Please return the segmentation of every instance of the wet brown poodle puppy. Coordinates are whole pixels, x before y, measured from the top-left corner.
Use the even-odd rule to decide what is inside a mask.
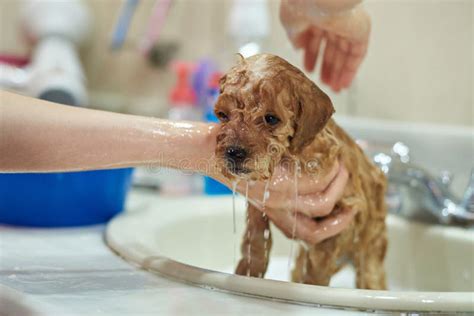
[[[351,258],[357,273],[356,287],[368,289],[386,289],[383,263],[387,245],[385,220],[386,212],[384,197],[386,181],[382,172],[370,162],[359,147],[331,118],[334,111],[330,98],[298,69],[279,57],[267,54],[262,54],[241,60],[220,80],[221,92],[214,111],[222,123],[217,140],[216,152],[221,170],[228,178],[267,179],[271,177],[275,165],[290,161],[299,165],[299,172],[312,173],[315,177],[328,173],[340,160],[350,173],[349,180],[342,197],[337,203],[333,212],[338,212],[350,209],[357,212],[350,226],[340,233],[317,244],[301,246],[292,276],[294,282],[328,286],[331,278],[338,270],[341,258]],[[269,219],[253,206],[249,205],[247,212],[249,220],[242,246],[242,257],[236,270],[237,274],[263,277],[268,266],[271,237],[269,233]]]

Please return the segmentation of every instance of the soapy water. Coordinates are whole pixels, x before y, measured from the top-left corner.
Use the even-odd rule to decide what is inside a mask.
[[[263,194],[262,201],[262,211],[266,210],[265,209],[266,202],[268,199],[270,195],[268,188],[269,188],[270,179],[269,178],[266,182]],[[265,214],[263,211],[262,214]]]
[[[271,179],[268,179],[266,182],[263,195],[262,202],[262,217],[264,218],[266,217],[265,210],[266,201],[267,201],[270,195],[268,188],[269,188],[269,184]],[[269,254],[268,247],[268,241],[270,237],[270,231],[267,227],[264,231],[264,255],[265,261],[268,260],[268,252]]]
[[[247,229],[247,238],[248,242],[247,251],[247,259],[248,267],[246,273],[247,276],[250,276],[250,272],[251,256],[251,248],[250,233],[251,235],[250,229]],[[248,208],[248,189],[249,185],[247,180],[246,184],[245,197],[245,204],[247,210]],[[250,223],[250,217],[247,211],[247,227]]]
[[[290,250],[288,260],[287,271],[288,269],[288,275],[291,275],[292,263],[293,261],[294,263],[294,249],[297,222],[297,216],[298,188],[298,178],[300,166],[299,161],[295,161],[294,183],[294,205],[292,235],[290,245]]]
[[[299,161],[295,161],[294,183],[294,202],[292,234],[291,239],[290,248],[287,265],[287,275],[291,277],[292,264],[295,260],[295,241],[297,225],[298,190],[298,179],[301,169]],[[233,222],[233,265],[235,270],[237,260],[237,236],[236,203],[236,198],[238,181],[234,181],[232,184]],[[269,189],[271,178],[266,181],[262,198],[262,217],[266,217],[265,210],[266,202],[270,196]],[[247,236],[248,244],[246,249],[247,253],[246,255],[248,269],[245,275],[250,276],[251,254],[251,246],[250,237],[251,231],[247,228]],[[264,250],[265,260],[268,260],[268,241],[270,237],[270,230],[265,228],[264,232]],[[245,193],[245,206],[248,210],[249,200],[248,194],[249,188],[249,182],[246,180]],[[250,217],[247,211],[246,223],[248,228],[250,222]]]
[[[238,183],[238,181],[234,181],[232,184],[232,193],[233,213],[232,215],[233,219],[233,266],[236,267],[237,249],[237,236],[236,217],[236,190]]]
[[[238,181],[232,182],[232,187],[233,221],[233,262],[234,270],[237,266],[237,230],[236,207],[236,201],[237,189]],[[268,190],[271,178],[266,181],[266,182],[262,199],[262,217],[266,218],[266,214],[264,213],[265,207],[266,202],[270,195],[269,190]],[[251,236],[251,232],[248,228],[246,237],[248,241],[247,252],[247,259],[248,267],[250,267],[251,261],[251,244],[250,240]],[[264,235],[265,240],[264,245],[265,258],[267,259],[268,251],[268,240],[270,237],[270,230],[265,228]],[[245,190],[245,206],[248,210],[249,202],[249,181],[246,181]],[[250,218],[248,212],[246,212],[247,214],[246,222],[247,226],[250,224]],[[248,277],[250,274],[250,269],[245,272]]]

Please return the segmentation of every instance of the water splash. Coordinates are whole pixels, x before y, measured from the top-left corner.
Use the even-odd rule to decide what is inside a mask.
[[[245,204],[246,208],[248,207],[249,203],[248,197],[249,187],[249,183],[250,182],[246,181],[245,197]]]
[[[302,271],[301,282],[304,283],[306,279],[307,272],[308,256],[308,252],[309,246],[308,248],[307,244],[302,241],[300,243],[300,252],[304,257],[302,258],[304,258],[302,266]]]
[[[233,181],[232,184],[232,196],[233,212],[232,217],[233,215],[233,266],[236,267],[237,247],[237,238],[236,219],[236,190],[238,183],[238,181]]]
[[[248,242],[247,247],[247,268],[246,275],[249,276],[250,276],[251,253],[250,229],[248,229],[248,228],[250,224],[250,218],[249,213],[247,210],[247,238]],[[248,192],[249,184],[247,180],[246,185],[245,195],[246,209],[248,210]]]
[[[266,216],[265,211],[264,213],[265,209],[266,202],[270,196],[269,190],[268,190],[271,179],[272,178],[269,178],[266,183],[265,185],[262,202],[262,217],[265,218]],[[268,247],[268,241],[270,237],[270,232],[269,228],[268,228],[264,230],[264,257],[266,262],[268,259],[268,252],[269,254]]]
[[[297,223],[297,219],[298,187],[298,177],[300,170],[300,165],[299,161],[295,160],[294,185],[294,215],[293,220],[292,235],[290,247],[290,251],[288,261],[288,274],[290,277],[291,273],[292,263],[294,260],[294,243],[296,233]]]
[[[264,231],[264,235],[263,235],[265,240],[268,240],[270,236],[270,231],[269,229],[265,229]]]
[[[268,190],[264,192],[264,201],[266,202],[270,196],[270,192]]]
[[[268,241],[270,237],[270,231],[268,228],[264,230],[264,235],[263,233],[264,241],[264,258],[266,262],[268,259],[268,255],[269,251],[268,250]]]
[[[268,179],[265,184],[262,200],[262,211],[266,210],[265,209],[266,202],[270,196],[268,188],[269,188],[270,180],[272,179]],[[263,211],[262,214],[264,214]]]

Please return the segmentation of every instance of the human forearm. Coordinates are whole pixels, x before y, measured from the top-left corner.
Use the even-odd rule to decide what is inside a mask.
[[[172,122],[164,120],[64,106],[0,91],[0,172],[39,172],[85,170],[146,165],[163,166],[205,172],[212,163],[215,140],[215,126],[201,123],[187,122]]]

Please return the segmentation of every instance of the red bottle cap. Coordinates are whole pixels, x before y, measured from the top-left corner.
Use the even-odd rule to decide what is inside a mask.
[[[215,89],[219,89],[220,87],[220,86],[219,82],[223,75],[221,72],[217,72],[216,70],[210,77],[208,85],[209,85],[209,88]]]
[[[190,81],[189,78],[191,73],[194,69],[195,65],[191,63],[181,62],[176,62],[172,64],[172,68],[175,72],[177,76],[176,84],[171,91],[169,96],[169,100],[171,104],[176,106],[185,105],[196,105],[196,96],[194,91],[190,85]]]

